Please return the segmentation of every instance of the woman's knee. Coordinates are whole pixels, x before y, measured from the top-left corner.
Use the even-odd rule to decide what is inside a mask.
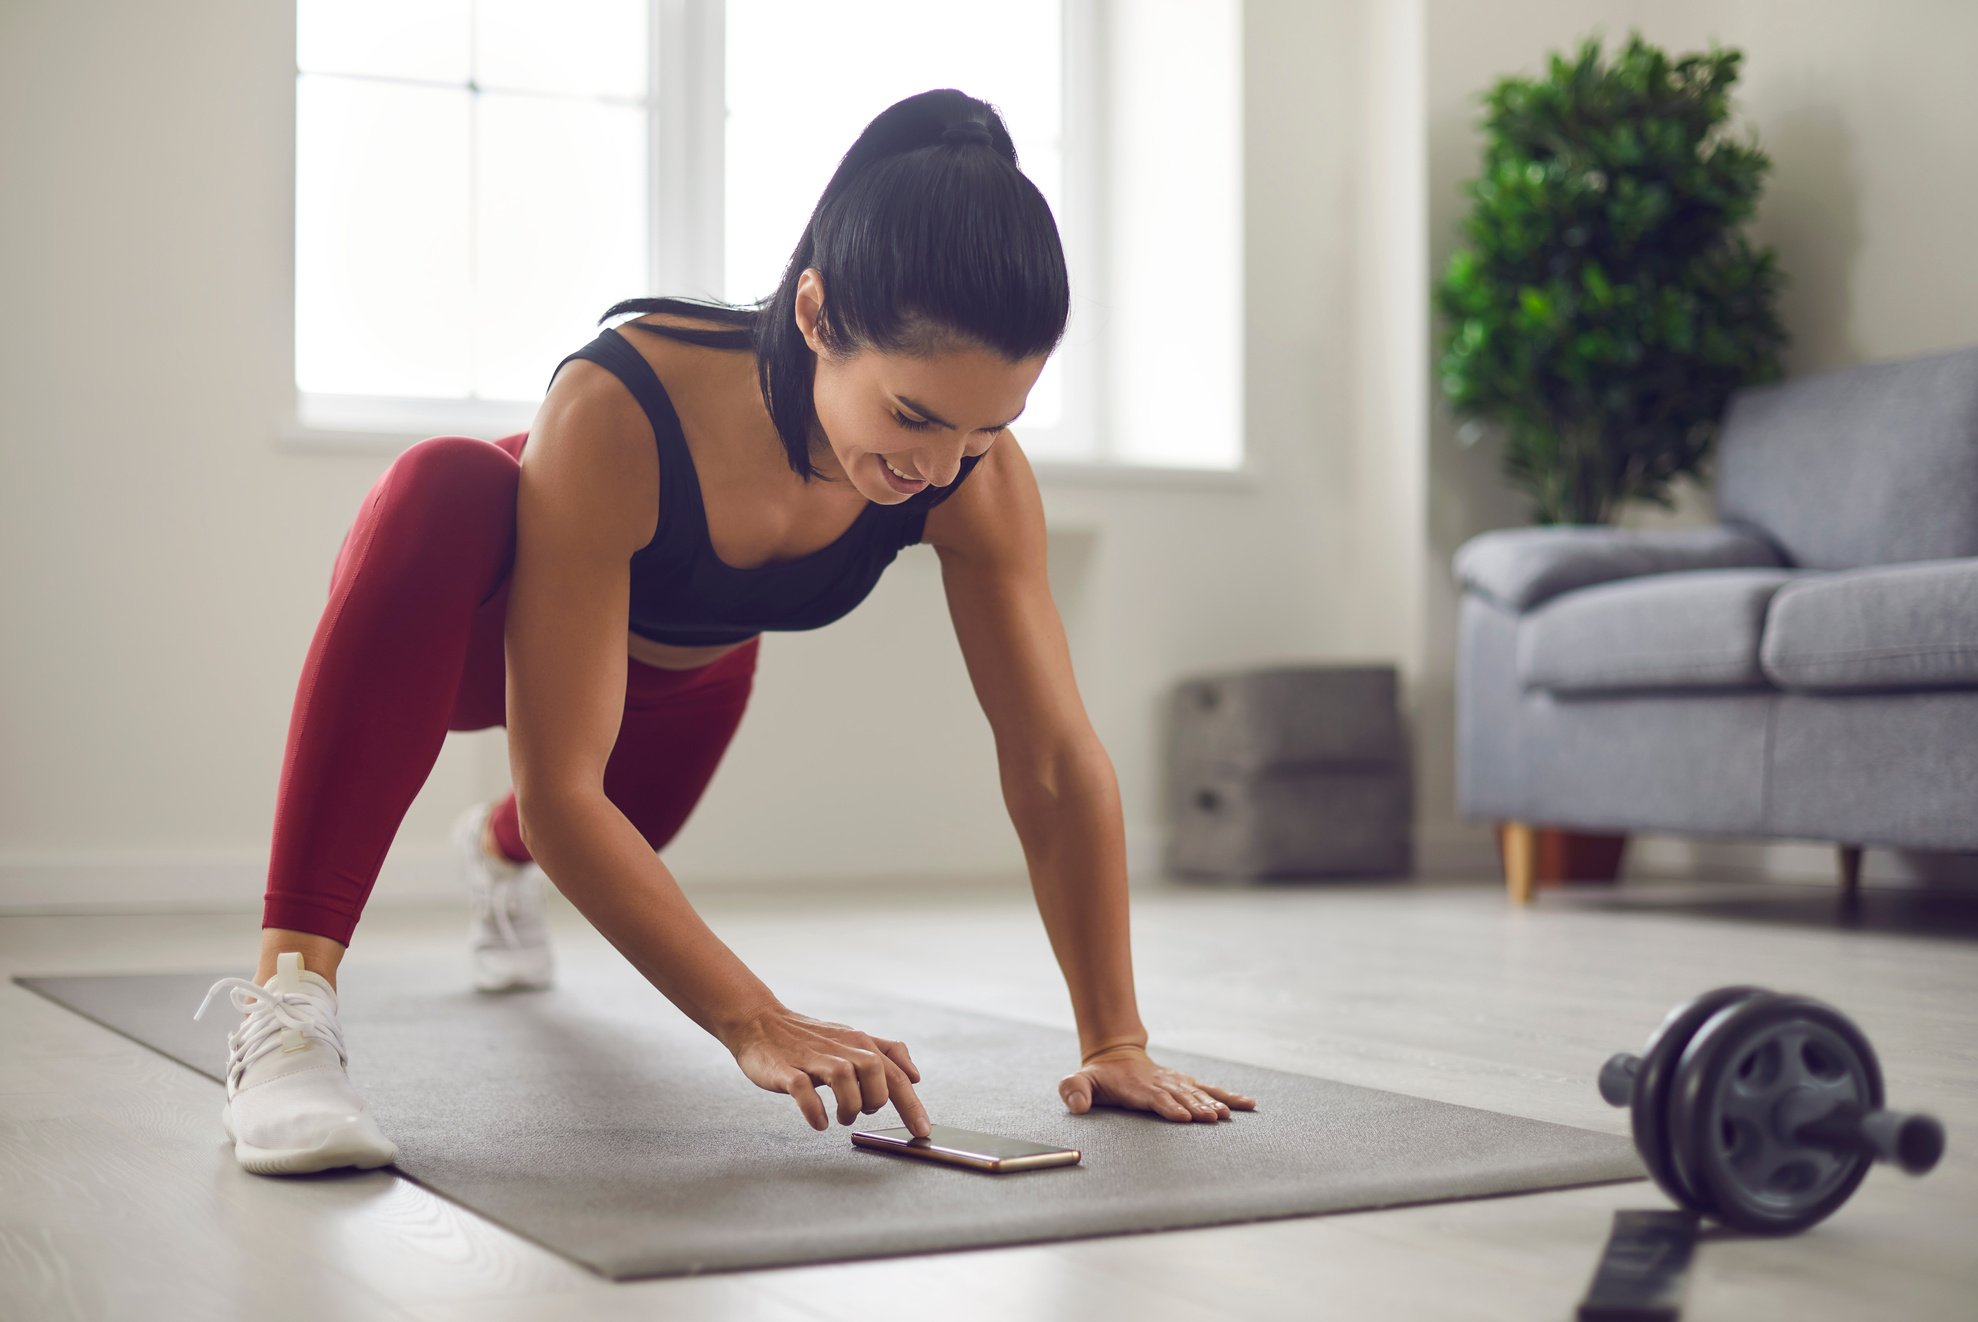
[[[476,549],[498,560],[512,548],[520,465],[506,451],[486,441],[462,436],[438,436],[421,440],[404,451],[392,466],[373,515],[391,529],[391,541],[418,552],[443,548],[450,554],[467,554]]]
[[[487,441],[462,436],[446,435],[426,438],[405,449],[392,466],[394,472],[384,497],[396,504],[410,505],[436,517],[475,515],[489,509],[512,509],[519,483],[519,464],[507,451]]]

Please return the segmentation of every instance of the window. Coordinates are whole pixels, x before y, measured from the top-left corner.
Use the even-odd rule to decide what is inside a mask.
[[[454,432],[492,437],[527,428],[556,362],[597,333],[597,314],[621,298],[664,293],[748,303],[770,293],[830,172],[870,117],[903,96],[932,87],[955,86],[991,101],[1005,116],[1025,171],[1051,204],[1065,238],[1073,283],[1072,325],[1033,392],[1020,428],[1028,452],[1043,461],[1102,458],[1101,392],[1131,389],[1105,361],[1107,283],[1118,278],[1125,230],[1104,251],[1090,240],[1107,174],[1096,132],[1103,83],[1126,84],[1116,52],[1099,50],[1106,0],[1008,0],[996,6],[932,5],[912,0],[834,0],[825,23],[814,0],[569,0],[552,7],[526,0],[299,0],[297,12],[295,326],[296,440],[401,445],[424,435]],[[1166,37],[1182,61],[1194,50],[1185,31]],[[1191,24],[1198,12],[1170,4],[1171,28]],[[1139,319],[1129,298],[1117,313]]]
[[[648,285],[650,215],[644,168],[649,117],[648,0],[584,0],[555,7],[556,41],[543,41],[544,6],[524,0],[304,0],[298,6],[295,337],[296,387],[311,414],[351,425],[482,434],[526,427],[556,361],[596,332],[590,326],[604,306]]]

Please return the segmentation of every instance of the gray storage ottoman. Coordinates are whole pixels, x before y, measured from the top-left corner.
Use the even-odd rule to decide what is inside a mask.
[[[1185,678],[1176,686],[1171,703],[1167,753],[1168,870],[1176,874],[1238,878],[1405,873],[1412,867],[1412,785],[1398,703],[1398,674],[1393,666],[1302,665]]]

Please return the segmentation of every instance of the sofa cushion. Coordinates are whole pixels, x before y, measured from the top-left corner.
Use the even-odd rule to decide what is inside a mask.
[[[1978,345],[1949,352],[1852,366],[1741,389],[1729,399],[1722,424],[1715,485],[1716,509],[1722,521],[1760,529],[1786,553],[1786,563],[1806,569],[1846,569],[1978,555]]]
[[[1458,549],[1451,567],[1460,584],[1511,610],[1523,613],[1561,594],[1605,582],[1663,573],[1719,568],[1784,566],[1783,556],[1766,541],[1748,531],[1724,526],[1640,530],[1601,525],[1549,525],[1492,530],[1476,535]]]
[[[1978,687],[1978,558],[1962,558],[1812,575],[1781,589],[1773,600],[1761,643],[1760,664],[1768,679],[1783,688],[1820,692]]]
[[[1519,629],[1518,670],[1522,686],[1565,693],[1665,689],[1743,689],[1771,687],[1759,665],[1759,648],[1767,605],[1775,593],[1801,573],[1793,570],[1744,568],[1661,574],[1598,586],[1563,595],[1524,617]]]

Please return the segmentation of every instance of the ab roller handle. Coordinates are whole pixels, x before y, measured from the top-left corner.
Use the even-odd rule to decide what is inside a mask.
[[[1910,1175],[1922,1175],[1934,1167],[1943,1153],[1945,1143],[1943,1125],[1931,1115],[1880,1110],[1865,1113],[1857,1106],[1843,1101],[1819,1119],[1798,1123],[1785,1142],[1861,1153],[1876,1161],[1894,1164]],[[1612,1107],[1630,1106],[1642,1057],[1623,1053],[1612,1056],[1599,1073],[1600,1094]]]
[[[1844,1103],[1824,1118],[1798,1127],[1798,1141],[1835,1148],[1850,1148],[1870,1154],[1874,1160],[1891,1163],[1911,1175],[1923,1175],[1936,1165],[1945,1147],[1944,1129],[1938,1119],[1922,1113],[1901,1113],[1884,1110],[1865,1113]]]
[[[1611,1106],[1620,1107],[1628,1106],[1632,1099],[1641,1062],[1641,1057],[1625,1053],[1619,1053],[1609,1059],[1602,1068],[1598,1078],[1599,1090],[1604,1100]]]

